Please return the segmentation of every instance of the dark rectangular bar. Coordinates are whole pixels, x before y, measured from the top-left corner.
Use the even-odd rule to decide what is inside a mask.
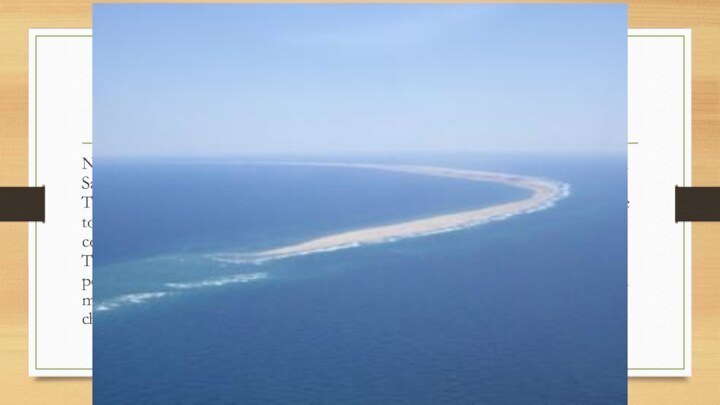
[[[0,187],[0,221],[9,222],[45,222],[45,187]]]
[[[676,187],[675,198],[675,222],[692,221],[720,221],[720,187]]]

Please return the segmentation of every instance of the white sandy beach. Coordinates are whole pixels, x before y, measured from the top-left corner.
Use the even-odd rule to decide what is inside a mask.
[[[526,189],[532,192],[528,198],[512,202],[455,213],[436,216],[386,225],[365,228],[330,235],[283,247],[252,253],[230,253],[214,255],[215,260],[235,263],[239,262],[256,261],[334,250],[342,248],[440,232],[447,230],[460,228],[546,208],[567,195],[567,185],[559,182],[532,177],[492,172],[421,166],[373,164],[335,163],[312,162],[308,163],[281,162],[271,164],[337,167],[391,171],[419,175],[446,177],[481,182],[493,182]]]

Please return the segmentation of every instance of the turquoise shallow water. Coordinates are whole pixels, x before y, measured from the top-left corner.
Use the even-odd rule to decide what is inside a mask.
[[[95,161],[95,184],[113,184],[113,189],[95,189],[95,331],[94,396],[105,403],[480,403],[575,402],[610,403],[626,401],[626,211],[625,162],[623,158],[535,159],[520,156],[492,158],[454,156],[441,159],[414,157],[411,162],[502,171],[547,177],[571,183],[572,195],[551,209],[459,231],[265,263],[233,265],[212,260],[209,254],[230,251],[252,251],[284,245],[343,230],[445,213],[522,198],[528,192],[504,186],[447,179],[342,169],[274,167]]]

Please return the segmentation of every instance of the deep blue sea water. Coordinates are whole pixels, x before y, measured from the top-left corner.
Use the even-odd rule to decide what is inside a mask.
[[[506,186],[370,170],[166,161],[95,161],[94,293],[94,399],[97,404],[318,403],[331,404],[626,403],[626,156],[458,156],[356,157],[356,161],[396,162],[509,172],[569,182],[573,193],[550,209],[452,232],[255,264],[229,264],[212,260],[212,253],[249,252],[287,245],[334,232],[463,210],[523,198],[528,192]]]

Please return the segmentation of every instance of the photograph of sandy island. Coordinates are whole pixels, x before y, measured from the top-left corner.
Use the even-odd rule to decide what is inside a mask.
[[[624,404],[627,397],[627,143],[627,14],[625,5],[495,4],[96,4],[93,11],[94,161],[94,401],[104,404]]]
[[[392,171],[417,175],[447,177],[472,181],[497,183],[517,187],[531,191],[529,196],[520,200],[456,213],[441,215],[399,223],[367,228],[335,234],[288,246],[263,251],[251,254],[218,254],[213,257],[217,260],[231,263],[251,261],[256,262],[271,259],[329,251],[366,244],[382,242],[458,229],[516,215],[535,211],[550,207],[555,202],[569,195],[569,185],[552,180],[500,173],[424,166],[313,162],[277,163],[273,164],[316,166],[321,167],[338,167]]]

